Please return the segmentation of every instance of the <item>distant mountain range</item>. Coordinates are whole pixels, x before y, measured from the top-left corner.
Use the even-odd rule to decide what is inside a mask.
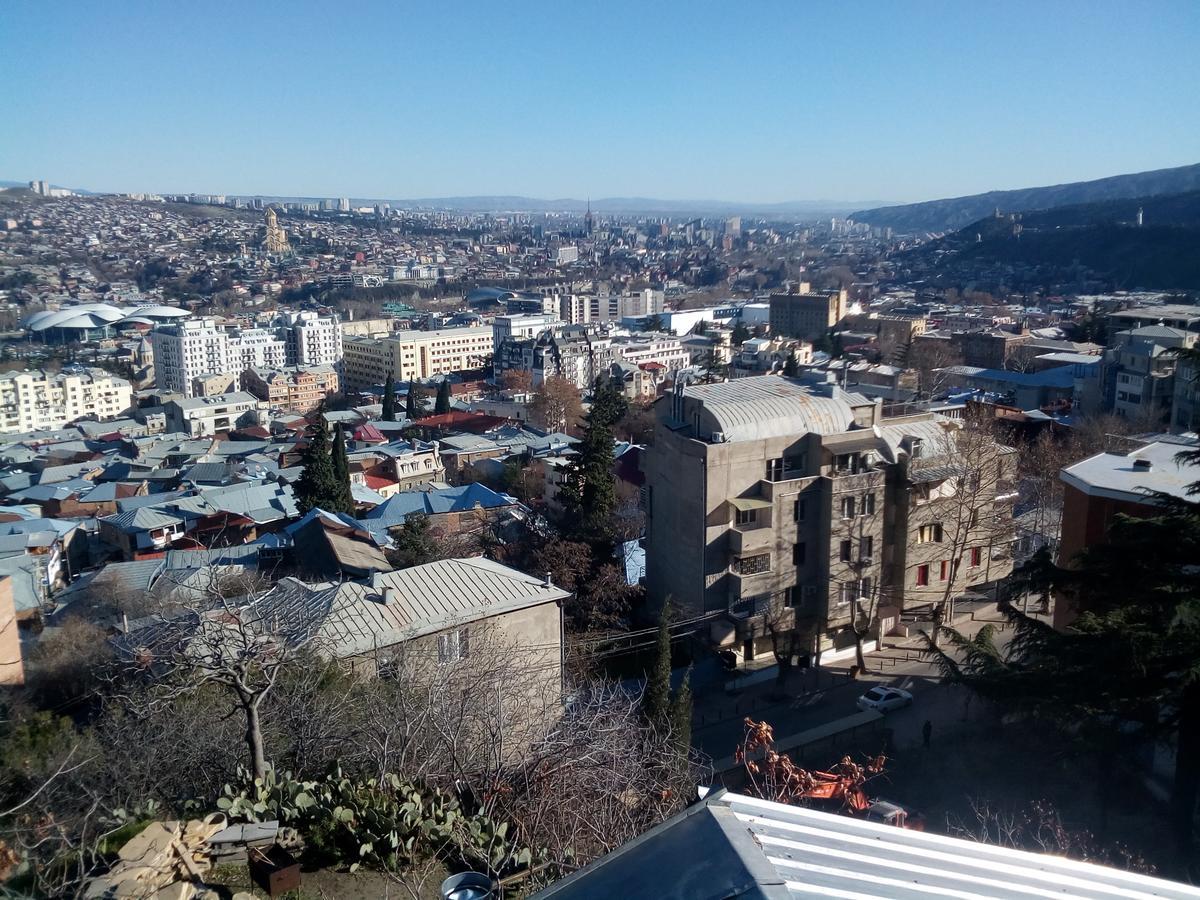
[[[929,268],[937,276],[961,283],[1005,283],[1010,287],[1035,287],[1067,281],[1086,271],[1120,289],[1200,290],[1200,189],[1181,193],[1096,202],[1003,216],[990,215],[946,236],[901,255],[899,259]],[[1143,224],[1136,224],[1140,210]]]
[[[883,227],[889,226],[901,233],[945,232],[961,228],[992,214],[997,209],[1004,213],[1024,212],[1128,198],[1138,198],[1200,190],[1200,164],[1110,177],[1097,180],[1044,187],[989,192],[970,196],[860,210],[851,214],[853,220]]]

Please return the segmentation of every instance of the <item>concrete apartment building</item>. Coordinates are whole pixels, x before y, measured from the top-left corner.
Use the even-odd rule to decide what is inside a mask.
[[[267,406],[258,398],[244,391],[222,395],[171,400],[165,404],[168,423],[171,431],[185,433],[192,437],[209,437],[241,427],[260,425],[259,412]]]
[[[241,389],[268,403],[272,407],[304,415],[313,410],[328,396],[338,391],[340,382],[337,371],[331,366],[291,367],[284,369],[271,369],[249,368],[242,373],[240,379]]]
[[[901,365],[907,362],[909,349],[913,339],[926,331],[927,320],[924,316],[882,315],[878,318],[878,346],[881,362],[888,364]]]
[[[1199,333],[1158,324],[1118,332],[1110,336],[1110,348],[1104,353],[1102,389],[1107,409],[1111,409],[1116,415],[1148,428],[1166,424],[1175,429],[1184,430],[1192,426],[1193,409],[1188,399],[1195,394],[1189,372],[1178,374],[1179,361],[1172,351],[1193,347],[1200,337]],[[1178,413],[1174,408],[1178,394],[1180,403]]]
[[[58,429],[75,420],[87,417],[102,421],[117,418],[132,405],[132,389],[130,383],[101,369],[90,368],[82,371],[65,371],[53,374],[41,370],[13,371],[0,375],[0,433],[16,433]]]
[[[480,368],[490,360],[494,351],[492,326],[477,326],[429,331],[414,331],[402,332],[384,339],[352,338],[343,341],[343,367],[345,387],[350,390],[358,390],[385,383],[389,374],[398,382],[427,379],[440,375]]]
[[[712,636],[719,645],[736,647],[748,658],[770,647],[765,618],[782,610],[814,636],[814,651],[852,652],[856,640],[852,626],[869,619],[873,639],[881,620],[887,630],[905,607],[939,604],[944,598],[1011,572],[1011,492],[1007,481],[1012,454],[988,439],[971,458],[959,423],[931,414],[884,420],[880,403],[830,385],[766,374],[717,384],[682,386],[658,401],[655,441],[646,456],[647,586],[652,598],[672,598],[688,617],[715,613]]]
[[[814,340],[820,337],[839,324],[846,316],[848,297],[846,290],[812,292],[808,283],[800,282],[794,291],[770,295],[769,319],[771,332],[773,336],[788,336]]]
[[[210,318],[192,319],[169,325],[156,327],[150,334],[154,360],[156,384],[160,388],[192,397],[197,377],[225,373],[237,376],[248,368],[279,368],[298,365],[337,365],[341,359],[341,330],[336,318],[322,318],[311,312],[284,314],[269,327],[244,329],[229,328]]]

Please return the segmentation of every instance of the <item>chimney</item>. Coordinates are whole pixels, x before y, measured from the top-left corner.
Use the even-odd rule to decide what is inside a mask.
[[[389,605],[393,600],[394,588],[386,586],[382,590],[382,601],[385,605]]]
[[[1133,465],[1134,470],[1138,472],[1151,472],[1153,469],[1153,465],[1150,459],[1139,458],[1134,460]]]
[[[544,586],[548,588],[553,587],[552,576],[551,572],[546,572],[544,578]]]

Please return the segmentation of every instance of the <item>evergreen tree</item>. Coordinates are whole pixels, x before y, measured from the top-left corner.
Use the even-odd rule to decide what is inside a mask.
[[[642,699],[642,711],[647,723],[661,728],[670,724],[671,701],[670,681],[671,673],[671,648],[670,633],[665,608],[659,624],[654,659],[647,680]]]
[[[568,468],[562,491],[562,499],[569,536],[588,542],[596,549],[598,558],[608,558],[611,554],[611,544],[615,537],[614,520],[616,497],[613,472],[614,460],[613,426],[625,415],[628,405],[619,388],[609,380],[597,381],[591,409],[586,418],[586,428],[582,439],[576,448],[578,454]]]
[[[316,414],[308,444],[301,456],[303,471],[295,486],[296,505],[302,514],[314,508],[336,510],[341,501],[341,492],[334,470],[328,425],[322,410]]]
[[[340,424],[335,427],[335,434],[331,453],[333,474],[338,490],[336,504],[330,507],[323,507],[330,511],[353,514],[354,506],[349,471],[349,465],[343,430]]]
[[[435,403],[435,414],[442,415],[451,412],[451,386],[448,379],[443,379],[439,385]]]
[[[732,343],[736,346],[742,345],[745,341],[751,339],[751,332],[743,323],[739,322],[735,327],[732,333],[731,338]]]
[[[782,375],[789,377],[796,377],[799,373],[799,365],[794,351],[789,353],[782,371]]]
[[[382,421],[392,422],[396,421],[396,412],[395,385],[393,377],[389,372],[384,387],[384,393],[382,403]]]
[[[1072,568],[1057,568],[1038,556],[1014,575],[1020,593],[1040,594],[1052,587],[1060,604],[1080,601],[1080,616],[1062,631],[1007,605],[1014,636],[1004,651],[996,645],[994,630],[988,625],[973,639],[944,628],[951,647],[945,652],[929,647],[947,679],[962,683],[995,702],[1025,712],[1076,739],[1081,751],[1095,753],[1100,763],[1102,790],[1111,782],[1106,771],[1137,742],[1148,743],[1174,737],[1176,750],[1170,817],[1182,850],[1190,852],[1200,780],[1200,573],[1195,564],[1200,557],[1200,504],[1157,494],[1162,514],[1151,519],[1115,518],[1106,543],[1088,549]]]
[[[408,392],[406,398],[406,416],[411,421],[415,421],[423,416],[424,412],[423,402],[424,396],[420,388],[416,385],[415,381],[410,381]]]
[[[693,696],[690,684],[690,678],[693,667],[689,666],[680,685],[671,702],[670,709],[670,719],[672,736],[680,752],[686,754],[690,748],[691,742],[693,707]]]

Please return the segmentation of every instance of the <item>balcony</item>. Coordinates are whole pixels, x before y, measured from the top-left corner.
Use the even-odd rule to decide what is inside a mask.
[[[769,551],[774,548],[775,540],[774,532],[770,522],[764,522],[732,527],[729,532],[729,549],[732,556],[739,557]]]

